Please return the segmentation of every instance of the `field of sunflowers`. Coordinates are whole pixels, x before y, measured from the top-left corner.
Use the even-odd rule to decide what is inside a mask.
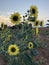
[[[0,65],[48,65],[49,63],[49,27],[43,27],[44,21],[40,21],[36,18],[38,18],[38,10],[36,6],[32,6],[31,5],[30,10],[28,10],[26,15],[24,16],[23,17],[23,22],[19,22],[21,21],[21,17],[19,13],[17,12],[16,12],[12,14],[11,14],[10,18],[12,23],[15,24],[15,25],[11,27],[6,25],[3,23],[1,24],[0,31]],[[34,28],[32,27],[32,23],[27,24],[29,23],[27,22],[34,22]],[[41,27],[40,28],[38,27],[40,24]],[[24,18],[28,17],[27,20]]]

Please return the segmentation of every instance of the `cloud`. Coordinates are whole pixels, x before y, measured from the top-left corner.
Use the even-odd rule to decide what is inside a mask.
[[[5,16],[1,15],[3,16],[0,16],[0,26],[3,21],[4,23],[5,24],[9,26],[12,26],[13,25],[12,22],[11,22],[9,17]]]

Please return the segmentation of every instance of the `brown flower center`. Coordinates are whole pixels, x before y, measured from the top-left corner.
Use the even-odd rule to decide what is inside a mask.
[[[11,51],[14,52],[17,50],[13,47],[12,49],[11,47]]]
[[[38,25],[38,22],[36,22],[36,25]]]
[[[13,19],[15,21],[19,20],[18,19],[18,16],[14,16]]]
[[[32,9],[32,13],[35,14],[35,9]]]

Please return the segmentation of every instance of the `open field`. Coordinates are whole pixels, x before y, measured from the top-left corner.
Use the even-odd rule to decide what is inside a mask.
[[[37,48],[38,52],[39,50],[39,55],[35,57],[35,60],[38,61],[38,59],[41,63],[41,65],[49,65],[49,27],[44,27],[46,28],[39,28],[39,39],[41,42],[42,47],[41,48]]]

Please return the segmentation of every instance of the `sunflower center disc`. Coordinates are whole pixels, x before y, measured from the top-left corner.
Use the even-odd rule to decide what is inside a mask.
[[[15,15],[13,18],[14,21],[17,21],[18,19],[17,15],[16,17]]]
[[[32,9],[32,13],[35,14],[35,9]]]
[[[36,22],[36,25],[38,25],[38,22]]]
[[[32,46],[30,43],[30,48]]]
[[[14,52],[15,52],[16,49],[15,48],[11,48],[11,51]]]

